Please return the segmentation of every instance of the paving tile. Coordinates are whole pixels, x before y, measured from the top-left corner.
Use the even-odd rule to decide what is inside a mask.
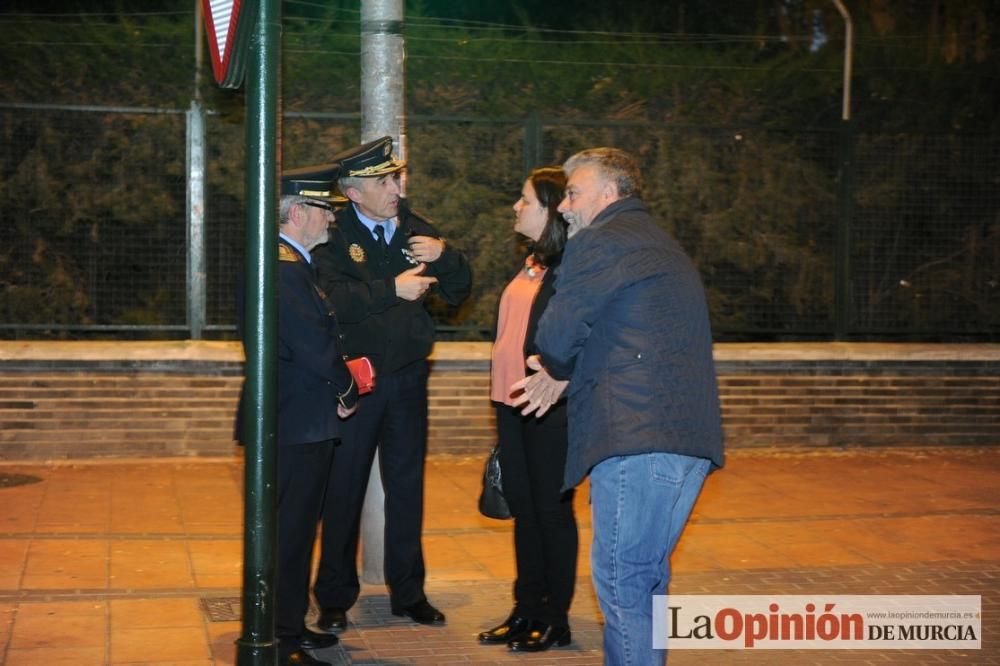
[[[242,496],[232,491],[225,496],[221,496],[216,493],[179,493],[179,504],[184,524],[188,526],[195,524],[242,525]]]
[[[110,517],[110,509],[107,498],[68,493],[60,496],[49,495],[37,514],[36,529],[41,532],[76,533],[100,533],[107,530]]]
[[[488,532],[467,535],[462,538],[461,542],[463,548],[478,565],[482,569],[492,576],[512,580],[516,572],[513,560],[513,542],[511,533]]]
[[[67,617],[88,617],[105,618],[107,614],[108,603],[104,601],[94,600],[90,601],[62,601],[40,602],[21,602],[17,608],[17,619],[29,618],[45,620],[57,624]]]
[[[113,631],[125,628],[201,627],[204,623],[204,617],[196,597],[180,597],[179,598],[135,599],[113,599],[110,603],[110,614]]]
[[[110,522],[110,531],[117,534],[158,535],[163,534],[179,534],[184,532],[184,527],[179,512],[163,507],[153,510],[141,506],[113,507]]]
[[[10,643],[10,649],[28,649],[71,646],[85,648],[98,648],[104,650],[106,637],[107,623],[105,615],[62,615],[44,616],[38,615],[22,616],[18,613],[15,617]]]
[[[757,542],[753,537],[753,524],[706,525],[697,541],[685,534],[678,545],[675,557],[680,558],[688,554],[688,549],[694,549],[701,558],[714,564],[717,568],[730,569],[767,568],[784,565],[789,562],[772,549]]]
[[[108,542],[103,539],[36,539],[30,543],[21,587],[28,589],[81,589],[106,588],[108,581]]]
[[[161,540],[117,540],[110,543],[110,585],[112,589],[156,589],[190,587],[194,587],[194,577],[187,545],[182,541],[169,541]]]
[[[239,597],[241,581],[241,463],[234,461],[122,461],[24,466],[44,479],[40,484],[3,490],[0,496],[0,651],[2,663],[233,664],[241,623],[212,621],[200,608],[200,595]],[[1000,486],[999,448],[782,452],[733,451],[724,470],[710,476],[672,560],[674,594],[836,593],[845,594],[981,594],[988,636],[1000,632],[1000,523],[995,489]],[[449,616],[446,627],[422,627],[390,614],[385,585],[364,585],[341,645],[317,653],[334,664],[601,664],[601,617],[589,576],[590,511],[585,483],[574,499],[580,533],[579,576],[571,614],[574,642],[569,648],[532,656],[476,644],[475,633],[496,624],[509,613],[514,572],[511,522],[485,519],[475,509],[482,468],[482,457],[436,455],[428,459],[424,546],[428,565],[427,596]],[[862,651],[674,652],[672,664],[895,664],[952,663],[1000,664],[1000,647],[986,642],[982,651]],[[46,643],[54,625],[60,627],[60,644]]]
[[[71,646],[65,646],[22,649],[16,648],[9,649],[6,653],[6,657],[3,663],[7,666],[37,666],[42,663],[47,666],[52,665],[79,666],[102,666],[106,663],[104,647]]]
[[[23,539],[0,539],[0,590],[14,590],[19,588],[26,561],[28,546],[28,541]]]
[[[127,628],[117,629],[111,634],[110,664],[179,662],[194,661],[208,661],[211,657],[206,641],[205,633],[203,627],[170,627],[166,628]]]
[[[241,579],[242,571],[242,543],[238,540],[196,540],[187,542],[196,583],[199,587],[206,588],[229,587],[239,587],[242,583]]]
[[[242,520],[243,519],[239,518],[232,521],[228,521],[223,523],[205,522],[195,522],[185,521],[184,526],[184,530],[186,534],[192,536],[237,539],[241,538],[243,529]]]
[[[111,487],[109,474],[101,468],[86,466],[77,467],[62,466],[54,468],[48,478],[46,493],[38,510],[36,528],[40,531],[93,533],[107,529],[110,516]]]
[[[3,646],[6,646],[8,643],[15,616],[16,606],[15,602],[0,602],[0,654],[2,654]]]
[[[787,561],[795,566],[811,566],[824,567],[842,565],[865,564],[869,563],[870,559],[842,545],[817,540],[788,543],[773,548],[779,556],[785,557]]]
[[[34,530],[38,512],[47,489],[47,482],[41,482],[6,488],[2,490],[3,504],[4,508],[0,513],[0,535]],[[13,474],[23,474],[44,479],[43,475],[35,468],[5,467],[5,472]]]
[[[204,660],[174,660],[153,661],[115,662],[121,666],[128,666],[131,664],[146,666],[216,666],[216,662],[210,659]]]
[[[425,536],[423,540],[427,577],[436,580],[471,580],[488,578],[492,575],[463,548],[463,535],[439,535],[435,536]]]

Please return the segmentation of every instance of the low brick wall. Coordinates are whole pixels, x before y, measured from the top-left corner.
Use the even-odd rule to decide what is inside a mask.
[[[727,446],[785,446],[1000,445],[1000,345],[905,345],[832,343],[828,344],[718,345],[715,352]]]
[[[901,345],[831,344],[719,344],[715,350],[728,446],[1000,445],[1000,345]],[[225,342],[0,342],[0,460],[75,458],[79,457],[237,455],[231,434],[242,369],[242,355],[238,344]],[[462,453],[485,451],[494,438],[494,420],[488,397],[489,345],[484,343],[441,343],[435,348],[430,384],[430,451]]]

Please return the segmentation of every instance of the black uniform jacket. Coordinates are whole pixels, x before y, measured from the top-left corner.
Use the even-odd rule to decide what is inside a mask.
[[[392,373],[430,355],[434,334],[434,323],[421,300],[407,301],[396,296],[394,281],[397,275],[418,265],[408,253],[409,236],[441,237],[439,231],[429,222],[409,209],[405,200],[400,200],[396,229],[383,262],[377,241],[359,220],[352,204],[337,214],[336,228],[331,229],[330,241],[312,251],[320,285],[334,305],[344,335],[345,347],[350,357],[368,356],[375,365],[377,373]],[[438,281],[434,289],[448,304],[457,305],[468,296],[471,286],[471,270],[463,254],[447,244],[439,260],[427,264],[423,275],[436,277]]]
[[[338,326],[330,303],[326,302],[315,281],[312,268],[295,248],[280,241],[278,269],[278,336],[277,439],[280,445],[312,443],[339,438],[342,425],[335,408],[340,400],[348,409],[357,403],[358,395],[349,371],[345,365]],[[237,439],[242,440],[242,415],[246,396],[243,392],[237,417]]]

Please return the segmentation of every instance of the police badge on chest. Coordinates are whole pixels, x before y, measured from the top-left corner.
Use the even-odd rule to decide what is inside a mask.
[[[366,255],[363,248],[356,243],[352,243],[348,249],[348,253],[351,259],[356,263],[362,263],[366,261]]]

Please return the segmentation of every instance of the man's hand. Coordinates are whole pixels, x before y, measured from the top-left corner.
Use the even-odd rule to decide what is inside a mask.
[[[431,277],[424,277],[421,274],[427,266],[422,263],[417,266],[401,273],[395,277],[395,290],[397,296],[409,301],[414,301],[422,297],[432,284],[437,283],[437,278]]]
[[[514,406],[526,405],[521,411],[522,415],[528,415],[534,412],[537,418],[543,416],[558,400],[565,391],[569,380],[554,380],[542,366],[539,356],[533,355],[527,358],[527,366],[537,372],[517,382],[510,387],[510,393],[514,398]],[[519,390],[523,392],[518,395]]]
[[[426,236],[411,236],[408,241],[410,252],[415,259],[421,262],[433,262],[440,258],[445,248],[445,242],[437,238]]]
[[[336,409],[338,417],[342,419],[346,419],[356,412],[358,409],[360,402],[357,402],[353,407],[349,409],[345,408],[342,404],[338,404]]]

